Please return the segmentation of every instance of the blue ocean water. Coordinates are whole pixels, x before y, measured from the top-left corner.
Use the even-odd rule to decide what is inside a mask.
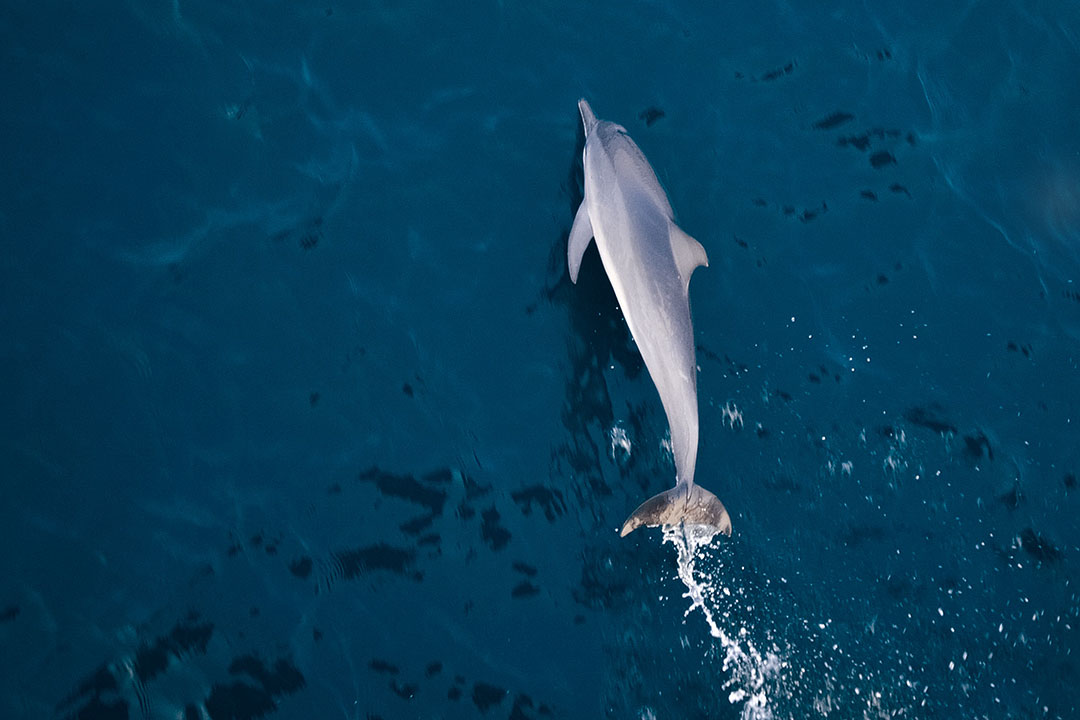
[[[736,718],[1071,718],[1080,713],[1078,643],[1080,262],[1080,6],[1062,2],[880,3],[442,2],[12,2],[0,9],[3,97],[0,113],[0,371],[5,401],[0,438],[0,716],[15,718]],[[683,595],[673,550],[654,529],[619,538],[615,530],[639,502],[672,483],[666,418],[592,249],[574,286],[566,275],[566,236],[582,194],[581,129],[575,102],[584,95],[602,118],[623,124],[654,165],[684,229],[703,243],[711,260],[689,286],[698,347],[701,439],[696,477],[728,505],[735,531],[698,555],[695,572],[722,639]]]

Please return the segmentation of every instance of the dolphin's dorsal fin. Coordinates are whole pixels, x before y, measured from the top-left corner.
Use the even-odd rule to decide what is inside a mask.
[[[694,270],[700,266],[708,266],[708,260],[706,252],[702,245],[695,239],[687,234],[673,222],[670,225],[670,241],[676,265],[684,284],[684,289],[688,288],[690,278]]]
[[[583,199],[576,213],[569,237],[568,244],[568,267],[571,280],[575,285],[583,256],[593,236],[593,230],[587,208],[587,202]]]

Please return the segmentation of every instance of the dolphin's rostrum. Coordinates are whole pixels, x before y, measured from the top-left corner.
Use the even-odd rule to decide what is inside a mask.
[[[578,104],[585,130],[584,169],[584,199],[576,213],[568,244],[568,264],[571,280],[576,283],[581,260],[593,237],[626,321],[658,391],[668,419],[677,477],[674,487],[643,502],[621,527],[623,537],[640,526],[678,525],[705,525],[730,536],[732,523],[724,506],[715,495],[694,483],[698,438],[695,347],[689,307],[688,286],[693,270],[708,263],[704,248],[675,224],[672,208],[650,164],[622,126],[598,119],[584,98]]]

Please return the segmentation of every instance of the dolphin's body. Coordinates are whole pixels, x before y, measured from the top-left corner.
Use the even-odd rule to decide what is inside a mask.
[[[581,260],[593,237],[626,321],[658,391],[668,420],[677,475],[675,487],[643,502],[620,529],[623,537],[641,525],[651,526],[684,524],[707,525],[730,536],[731,522],[724,505],[712,493],[694,484],[698,437],[695,347],[689,307],[688,284],[695,267],[709,264],[704,248],[675,224],[671,205],[650,164],[622,126],[598,119],[585,99],[578,102],[586,137],[584,153],[584,199],[576,213],[568,244],[569,277],[576,283]]]

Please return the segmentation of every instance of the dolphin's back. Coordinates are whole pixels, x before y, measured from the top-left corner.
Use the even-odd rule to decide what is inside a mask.
[[[658,391],[668,419],[678,484],[693,485],[698,441],[698,411],[696,391],[696,362],[688,295],[688,278],[696,266],[707,262],[699,244],[676,227],[668,198],[642,152],[619,125],[599,120],[586,148],[587,201],[601,256],[628,325]],[[701,252],[681,266],[676,251],[684,244],[691,244]]]
[[[653,169],[638,146],[627,134],[623,127],[615,124],[601,121],[598,128],[598,141],[606,156],[610,158],[615,181],[623,194],[638,196],[642,200],[650,200],[666,220],[673,221],[674,214],[668,198]]]
[[[730,520],[722,504],[714,495],[694,484],[698,437],[695,346],[689,308],[688,285],[693,269],[708,262],[703,247],[674,223],[672,207],[650,163],[622,126],[597,119],[585,99],[578,103],[586,133],[585,158],[585,199],[577,213],[568,244],[568,267],[575,283],[580,260],[591,237],[595,237],[604,266],[626,320],[660,396],[669,424],[678,480],[674,488],[645,502],[623,526],[624,535],[640,525],[672,524],[684,521],[710,525],[730,534]]]

